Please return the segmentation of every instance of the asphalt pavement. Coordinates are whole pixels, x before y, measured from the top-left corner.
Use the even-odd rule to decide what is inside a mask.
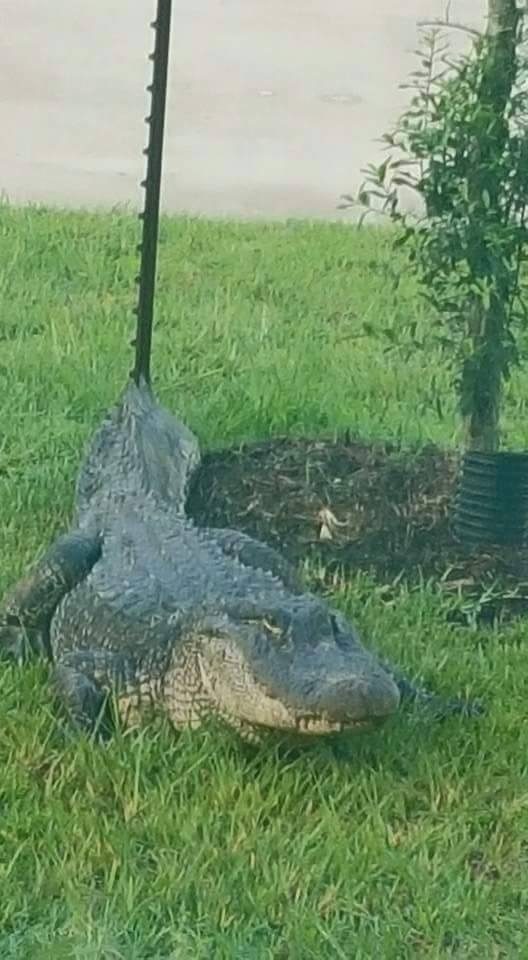
[[[416,65],[412,53],[417,41],[417,21],[444,16],[446,0],[182,0],[174,0],[163,197],[165,209],[208,215],[269,218],[299,216],[334,218],[341,193],[357,188],[364,165],[380,157],[378,138],[394,122],[408,95],[398,87]],[[147,55],[153,43],[148,25],[156,8],[153,0],[91,0],[88,5],[66,0],[1,0],[0,13],[0,190],[13,202],[39,201],[56,205],[103,207],[141,202],[138,183],[143,174],[146,130],[142,122],[149,101],[144,88],[151,74]],[[486,0],[451,0],[450,18],[475,26],[482,26]]]

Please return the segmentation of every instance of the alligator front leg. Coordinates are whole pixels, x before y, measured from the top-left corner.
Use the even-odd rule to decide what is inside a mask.
[[[0,613],[0,656],[24,660],[30,652],[51,658],[49,631],[51,620],[57,607],[66,594],[86,578],[101,555],[101,541],[99,536],[76,530],[59,537],[36,564],[30,575],[18,582],[5,598]]]
[[[154,703],[150,683],[143,683],[140,664],[131,657],[118,652],[104,649],[83,649],[63,654],[54,669],[54,685],[56,693],[74,724],[84,732],[90,735],[101,734],[109,737],[118,718],[127,727],[139,724],[146,712],[153,709]]]

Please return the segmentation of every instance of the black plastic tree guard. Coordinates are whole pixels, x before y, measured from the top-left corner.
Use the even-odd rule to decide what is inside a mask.
[[[455,533],[460,540],[469,546],[498,545],[524,546],[528,544],[528,453],[522,452],[517,453],[511,452],[487,453],[470,451],[465,454],[456,502]]]

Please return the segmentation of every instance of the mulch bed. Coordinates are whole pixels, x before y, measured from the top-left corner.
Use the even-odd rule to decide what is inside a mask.
[[[528,613],[528,551],[501,547],[468,551],[456,540],[451,524],[458,466],[456,457],[431,445],[414,452],[383,444],[369,444],[343,439],[283,438],[205,454],[190,491],[188,510],[198,524],[236,528],[278,548],[295,563],[307,559],[322,562],[328,576],[365,570],[383,584],[430,582],[449,595],[463,598],[454,608],[453,618],[465,622],[489,623]]]

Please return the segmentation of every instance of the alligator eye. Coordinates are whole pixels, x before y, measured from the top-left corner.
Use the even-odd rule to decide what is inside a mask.
[[[284,631],[278,624],[273,622],[270,618],[263,617],[261,618],[243,618],[243,622],[248,625],[263,628],[274,635],[281,635]]]
[[[273,617],[263,617],[261,618],[244,618],[244,623],[257,628],[265,642],[269,644],[271,643],[275,648],[283,650],[292,646],[292,640],[291,631],[275,621]]]

